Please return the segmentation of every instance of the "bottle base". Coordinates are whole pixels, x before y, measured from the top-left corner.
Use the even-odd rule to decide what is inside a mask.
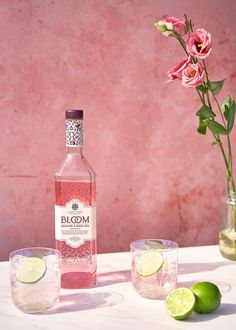
[[[96,286],[97,282],[96,281],[96,273],[75,272],[74,272],[70,272],[62,274],[61,279],[61,287],[65,289],[72,289],[87,288],[91,288],[95,286]]]

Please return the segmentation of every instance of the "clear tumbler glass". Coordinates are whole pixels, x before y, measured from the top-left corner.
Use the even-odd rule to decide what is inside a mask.
[[[38,247],[33,247],[29,248],[25,248],[14,251],[9,255],[11,284],[11,291],[12,299],[16,307],[22,311],[28,313],[35,313],[44,311],[54,306],[59,299],[60,295],[61,274],[60,269],[61,253],[55,249]]]
[[[133,241],[130,246],[131,248],[132,263],[131,276],[133,286],[140,295],[146,298],[161,299],[165,298],[168,292],[176,288],[177,280],[177,267],[178,263],[177,258],[178,248],[178,244],[172,241],[160,239],[146,239],[142,240]]]

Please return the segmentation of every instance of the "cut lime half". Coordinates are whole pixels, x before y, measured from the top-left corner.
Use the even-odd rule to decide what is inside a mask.
[[[32,284],[37,282],[45,275],[46,271],[46,264],[44,260],[40,258],[36,257],[30,257],[26,259],[19,265],[19,266],[16,273],[16,280],[22,283],[28,284]]]
[[[150,250],[146,252],[137,259],[136,266],[136,270],[139,275],[146,277],[146,276],[150,276],[154,274],[160,270],[164,263],[162,255],[159,252]]]
[[[182,320],[185,319],[192,314],[195,304],[195,297],[193,293],[190,289],[186,288],[178,288],[176,289],[171,291],[167,296],[165,301],[165,305],[166,309],[169,314],[169,315],[178,320]]]

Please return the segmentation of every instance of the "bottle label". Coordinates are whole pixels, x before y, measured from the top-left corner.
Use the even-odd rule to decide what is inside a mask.
[[[81,147],[83,144],[83,120],[79,119],[67,119],[66,122],[66,146],[69,147]]]
[[[76,248],[84,244],[85,241],[92,240],[96,239],[96,206],[87,206],[82,202],[77,199],[74,199],[70,201],[64,206],[55,205],[55,230],[56,240],[65,241],[67,245],[71,246],[72,248]]]

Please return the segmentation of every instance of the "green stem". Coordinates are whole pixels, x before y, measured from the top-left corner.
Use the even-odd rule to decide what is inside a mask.
[[[204,93],[202,96],[199,90],[197,89],[196,89],[198,94],[200,98],[202,103],[205,104]]]
[[[231,171],[229,167],[226,155],[219,135],[215,135],[213,134],[214,137],[218,143],[217,143],[219,146],[221,150],[222,155],[224,160],[227,171],[227,175],[228,177],[230,176],[231,178],[232,174]],[[228,193],[230,192],[229,181],[227,177],[227,187]]]
[[[233,219],[233,226],[236,232],[236,205],[231,206],[233,207],[232,213]]]
[[[189,56],[188,51],[187,53],[185,42],[181,36],[179,35],[178,34],[177,38],[185,52],[186,52],[187,56]]]
[[[230,133],[227,134],[228,153],[228,161],[231,172],[231,178],[230,178],[232,185],[232,189],[235,193],[235,187],[234,178],[232,174],[233,168],[232,151],[230,137]],[[227,126],[223,115],[218,101],[215,95],[212,92],[215,101],[217,105],[219,111],[221,115],[224,126],[227,131]]]
[[[185,41],[179,33],[171,29],[166,29],[165,31],[171,32],[176,38],[177,39],[184,50],[187,56],[189,57],[189,54],[186,49],[186,45]]]
[[[208,89],[207,91],[207,95],[206,93],[207,96],[208,104],[211,109],[212,109],[212,107],[209,94]]]
[[[205,73],[206,74],[207,82],[209,82],[208,72],[207,71],[204,59],[202,60],[203,64]]]
[[[182,47],[187,55],[188,57],[189,55],[189,54],[186,49],[186,45],[185,41],[180,34],[173,30],[171,30],[175,33],[174,34]]]
[[[227,172],[227,188],[229,194],[230,190],[229,184],[229,180],[228,178],[233,178],[231,168],[229,166],[227,158],[219,135],[216,135],[212,133],[212,134],[214,138],[217,143],[217,144],[220,148],[223,158],[226,168]],[[212,108],[209,96],[207,91],[208,105],[212,110]],[[235,191],[234,180],[231,179],[232,185],[232,190]],[[203,100],[202,99],[198,90],[197,91],[198,93],[201,100]]]
[[[219,136],[218,136],[220,143],[217,143],[220,147],[225,163],[227,170],[227,184],[228,192],[231,190],[229,185],[230,181],[232,186],[232,191],[236,192],[235,191],[235,186],[233,174],[233,170],[232,153],[230,137],[230,136],[229,132],[227,135],[228,155],[228,160],[227,158],[224,150]],[[227,126],[218,101],[214,93],[211,90],[211,92],[216,103],[225,129],[227,130]],[[205,73],[206,74],[207,84],[209,87],[209,78],[205,62],[204,58],[203,60],[203,64]],[[208,89],[207,92],[207,97],[209,106],[212,110]]]

